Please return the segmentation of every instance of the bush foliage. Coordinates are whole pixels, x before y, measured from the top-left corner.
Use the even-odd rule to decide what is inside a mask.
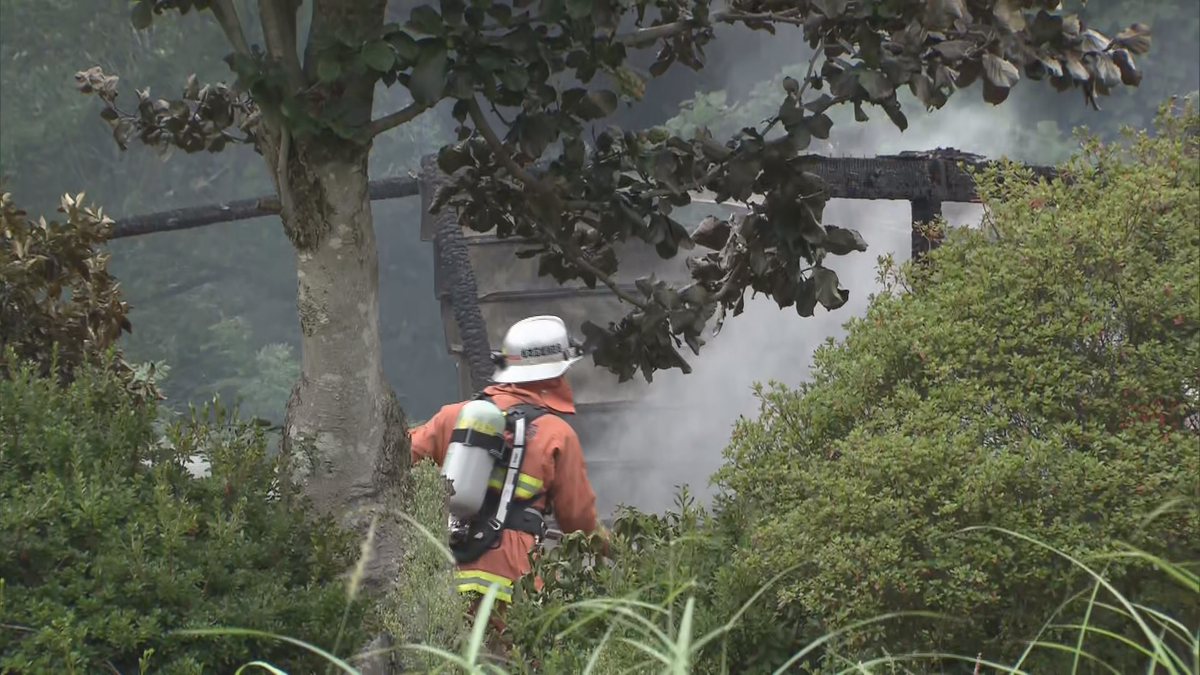
[[[354,541],[327,521],[311,521],[309,512],[277,484],[275,463],[266,456],[264,432],[214,409],[157,430],[154,411],[134,403],[115,373],[86,365],[64,389],[9,355],[12,378],[0,379],[0,557],[0,612],[7,626],[0,630],[0,670],[7,672],[139,672],[139,660],[145,657],[152,673],[224,672],[262,655],[299,671],[316,665],[298,649],[257,641],[187,639],[169,634],[174,629],[240,626],[294,635],[330,649],[335,641],[345,607],[345,584],[337,578],[353,561]],[[184,465],[197,456],[211,463],[211,475],[195,479]],[[355,644],[361,613],[355,605],[343,644]]]
[[[31,221],[6,194],[2,196],[3,238],[0,254],[0,513],[0,672],[16,672],[226,672],[260,655],[297,669],[314,668],[319,664],[299,649],[245,638],[219,642],[174,635],[174,629],[236,626],[290,634],[327,647],[358,644],[364,634],[362,601],[348,605],[341,574],[354,561],[355,541],[328,520],[316,520],[291,486],[278,483],[279,460],[269,456],[262,426],[245,424],[216,405],[174,422],[158,418],[156,374],[122,361],[115,341],[130,328],[117,282],[107,271],[108,256],[98,250],[112,222],[77,198],[63,197],[64,222]],[[187,468],[198,459],[210,465],[208,476],[195,478]]]
[[[913,292],[887,292],[874,299],[865,318],[850,321],[844,342],[826,345],[816,353],[811,381],[794,390],[778,387],[764,393],[761,418],[738,425],[719,479],[725,491],[724,508],[744,523],[744,540],[735,564],[743,574],[764,578],[797,561],[804,564],[776,593],[780,619],[819,632],[888,611],[928,609],[971,620],[963,623],[903,621],[856,634],[853,647],[867,649],[933,648],[956,653],[1014,654],[1082,580],[1060,558],[993,537],[958,535],[960,528],[988,524],[1028,533],[1081,557],[1112,551],[1118,539],[1169,559],[1197,560],[1200,537],[1193,512],[1167,513],[1150,529],[1142,521],[1165,501],[1196,498],[1200,462],[1196,429],[1187,420],[1200,405],[1200,277],[1200,178],[1192,104],[1163,119],[1157,136],[1138,134],[1119,147],[1087,142],[1084,153],[1063,167],[1069,179],[1036,184],[1017,166],[980,179],[986,213],[982,229],[956,232],[923,269],[907,268],[895,279]],[[1130,564],[1112,564],[1108,576],[1126,587],[1143,586],[1147,572]],[[1175,594],[1145,597],[1194,620],[1199,619]]]
[[[1200,533],[1194,509],[1160,508],[1165,504],[1195,504],[1198,497],[1200,380],[1200,149],[1196,133],[1200,121],[1191,102],[1162,115],[1157,135],[1129,133],[1125,143],[1106,146],[1089,139],[1055,182],[1034,182],[1022,168],[1007,165],[980,179],[985,216],[982,228],[953,232],[923,267],[881,265],[886,291],[873,298],[866,316],[849,321],[846,339],[817,350],[811,380],[793,389],[776,384],[761,390],[761,415],[738,423],[717,481],[721,489],[715,519],[688,506],[667,520],[631,512],[617,525],[619,562],[613,566],[583,564],[586,543],[576,542],[538,562],[548,587],[524,610],[514,606],[513,627],[525,649],[561,669],[579,669],[591,650],[570,650],[551,637],[570,628],[594,645],[613,623],[583,620],[570,603],[600,596],[671,598],[663,630],[693,596],[698,635],[726,620],[765,583],[785,572],[722,639],[708,644],[696,671],[770,672],[812,639],[889,612],[928,611],[948,617],[895,619],[848,632],[814,652],[804,667],[821,672],[887,654],[936,651],[1013,664],[1031,638],[1065,639],[1046,623],[1069,624],[1083,616],[1094,580],[1061,555],[997,532],[965,529],[990,525],[1027,534],[1101,569],[1115,587],[1193,627],[1200,621],[1194,598],[1163,582],[1161,572],[1135,556],[1094,560],[1132,547],[1191,566],[1200,558]],[[1144,655],[1115,640],[1101,641],[1092,654],[1124,673],[1145,669]],[[1074,656],[1045,650],[1024,665],[1033,672],[1060,672]],[[1131,623],[1097,610],[1091,624],[1129,636]],[[646,659],[646,653],[629,648],[624,666]],[[603,658],[619,658],[616,643]]]

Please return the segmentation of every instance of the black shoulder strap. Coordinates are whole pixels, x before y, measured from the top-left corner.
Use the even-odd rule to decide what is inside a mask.
[[[534,405],[525,403],[519,403],[502,410],[506,413],[506,417],[511,422],[517,416],[523,416],[527,421],[527,426],[540,417],[548,414],[561,417],[559,413],[544,407]],[[473,400],[481,400],[494,402],[493,397],[485,392],[481,391],[473,397]],[[507,415],[510,412],[515,413],[515,415]]]
[[[527,425],[531,425],[538,418],[545,415],[555,415],[554,412],[546,408],[529,404],[521,403],[512,406],[505,410],[506,416],[510,419],[515,419],[517,417],[525,417]]]

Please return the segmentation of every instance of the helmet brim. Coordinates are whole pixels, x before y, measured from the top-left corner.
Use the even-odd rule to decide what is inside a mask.
[[[492,381],[499,384],[518,383],[523,383],[554,379],[563,375],[575,362],[579,361],[583,357],[576,357],[569,360],[557,362],[529,365],[512,365],[496,371],[492,377]]]

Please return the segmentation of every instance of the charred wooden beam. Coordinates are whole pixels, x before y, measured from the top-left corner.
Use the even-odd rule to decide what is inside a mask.
[[[515,302],[530,300],[543,300],[602,295],[600,296],[614,295],[608,287],[598,286],[591,288],[584,286],[562,286],[554,288],[511,291],[497,291],[484,294],[478,297],[478,303]],[[618,284],[622,291],[633,293],[639,293],[636,284]],[[441,297],[449,296],[449,291],[441,293]]]
[[[940,202],[978,202],[974,181],[961,167],[979,169],[991,163],[982,157],[950,149],[938,149],[926,152],[908,152],[895,155],[866,158],[829,157],[810,155],[803,158],[810,170],[825,179],[830,198],[909,201],[929,197]],[[194,228],[221,222],[230,222],[273,215],[279,212],[278,200],[272,195],[259,198],[174,210],[116,220],[112,238],[119,238]],[[372,201],[415,196],[419,191],[419,179],[411,177],[394,177],[370,182],[369,188]],[[1057,175],[1052,167],[1031,167],[1036,177],[1050,178]],[[422,227],[423,238],[432,237],[432,231]]]
[[[437,286],[448,289],[448,298],[464,347],[464,359],[460,359],[460,368],[466,367],[467,373],[461,373],[460,384],[464,384],[468,372],[471,390],[478,391],[489,382],[494,369],[486,323],[480,311],[476,281],[462,230],[454,213],[448,209],[435,216],[429,213],[429,207],[438,189],[448,178],[436,165],[436,156],[430,155],[423,159],[420,192],[423,220],[431,221],[435,260],[435,274],[439,277],[445,276],[445,284]]]
[[[185,230],[220,223],[231,222],[278,215],[280,208],[277,196],[265,195],[257,198],[171,210],[116,220],[110,239],[116,239],[155,233]],[[370,199],[374,201],[416,196],[419,192],[419,181],[415,178],[404,176],[371,181],[369,185]]]
[[[942,215],[942,203],[934,197],[923,197],[911,201],[911,219],[912,223],[910,256],[913,261],[919,261],[928,253],[940,245],[940,239],[928,237],[928,224],[936,220]]]

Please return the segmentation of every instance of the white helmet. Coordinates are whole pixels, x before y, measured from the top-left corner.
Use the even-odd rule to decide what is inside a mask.
[[[570,366],[583,357],[582,348],[570,337],[564,322],[559,317],[544,315],[527,318],[517,322],[509,329],[504,339],[502,351],[493,356],[498,367],[492,379],[495,383],[523,383],[556,378],[564,374]]]

